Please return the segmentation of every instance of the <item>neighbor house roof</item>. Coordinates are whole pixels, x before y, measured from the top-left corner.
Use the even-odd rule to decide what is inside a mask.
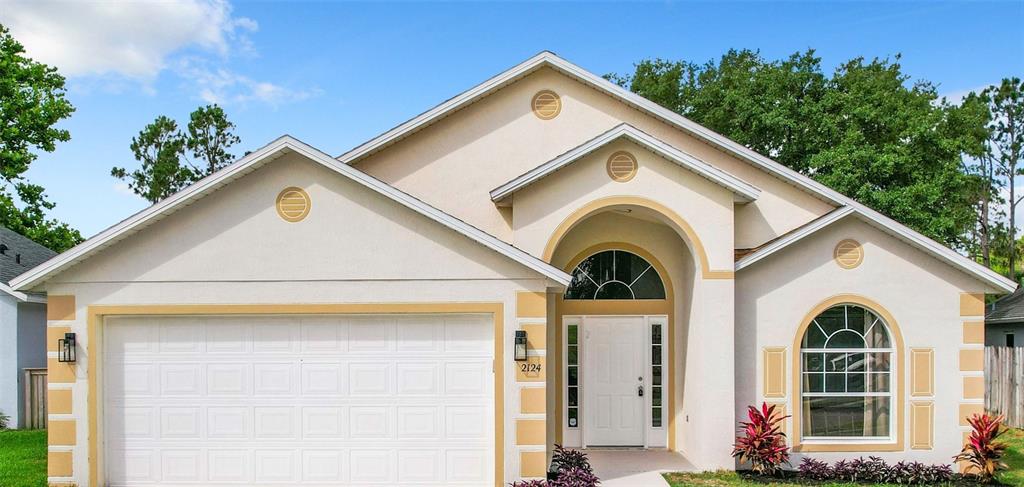
[[[545,262],[509,244],[353,167],[343,164],[326,154],[290,136],[283,136],[196,183],[110,227],[88,240],[14,279],[10,284],[15,290],[30,289],[59,272],[87,258],[97,252],[135,233],[271,161],[290,152],[298,153],[368,188],[521,264],[562,285],[567,285],[571,279],[569,275]]]
[[[1024,322],[1024,288],[1018,288],[1016,291],[1003,297],[986,307],[986,312],[985,319],[986,323],[1005,323]]]
[[[31,300],[29,295],[15,291],[8,285],[12,279],[53,257],[57,253],[43,246],[24,236],[0,225],[0,291],[13,296],[22,301]],[[39,298],[31,297],[33,301],[41,301],[45,302],[45,298]]]
[[[339,156],[338,160],[348,164],[354,163],[414,133],[542,68],[550,68],[562,73],[695,137],[724,152],[758,167],[777,178],[835,206],[852,208],[860,218],[908,242],[960,270],[996,288],[1009,292],[1016,288],[1016,283],[964,256],[824,185],[658,104],[629,91],[548,51],[544,51],[366,142]]]
[[[761,191],[752,185],[689,154],[679,150],[664,142],[628,124],[623,123],[506,183],[491,191],[490,196],[493,201],[500,201],[515,192],[559,170],[615,141],[622,139],[629,140],[682,167],[734,193],[738,201],[746,202],[754,201]]]

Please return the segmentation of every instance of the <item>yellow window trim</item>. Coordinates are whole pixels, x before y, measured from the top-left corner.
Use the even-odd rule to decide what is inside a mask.
[[[868,298],[853,294],[840,294],[827,299],[813,308],[804,318],[799,327],[794,338],[792,356],[793,364],[791,377],[793,389],[791,409],[793,427],[792,450],[796,452],[839,452],[904,451],[905,431],[904,417],[906,400],[904,383],[906,378],[904,344],[900,328],[891,313],[878,303]],[[886,443],[802,443],[802,424],[800,418],[801,407],[800,369],[800,354],[802,337],[813,319],[826,309],[841,304],[853,304],[863,306],[878,314],[887,324],[895,342],[893,363],[896,368],[897,383],[894,399],[896,403],[896,419],[895,424],[896,442]]]
[[[551,262],[555,249],[568,232],[581,221],[605,208],[613,206],[629,205],[644,207],[654,211],[667,218],[671,222],[670,226],[682,237],[699,259],[701,274],[704,279],[734,279],[734,269],[720,270],[711,270],[705,249],[694,229],[679,215],[665,205],[646,198],[631,196],[613,196],[596,199],[573,212],[562,221],[556,228],[549,239],[543,251],[543,261]]]
[[[88,307],[87,343],[88,369],[88,433],[89,485],[100,485],[99,415],[98,410],[98,353],[102,353],[100,346],[103,319],[108,316],[131,315],[221,315],[244,314],[260,315],[281,314],[409,314],[432,313],[471,313],[492,314],[494,324],[494,482],[496,486],[504,485],[504,362],[503,355],[504,305],[500,303],[369,303],[347,304],[278,304],[256,305],[227,304],[215,305],[96,305]]]

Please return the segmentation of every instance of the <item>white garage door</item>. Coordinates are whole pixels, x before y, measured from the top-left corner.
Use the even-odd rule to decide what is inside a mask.
[[[103,423],[106,476],[109,485],[246,485],[489,484],[493,482],[493,327],[490,316],[465,315],[381,316],[173,317],[112,317],[105,321],[103,364]]]

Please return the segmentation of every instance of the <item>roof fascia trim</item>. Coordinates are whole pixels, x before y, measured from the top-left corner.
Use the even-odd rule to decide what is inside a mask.
[[[11,287],[16,290],[32,288],[53,274],[87,257],[93,252],[113,243],[129,234],[142,229],[144,225],[174,211],[191,200],[217,188],[242,175],[248,169],[261,162],[267,162],[288,151],[297,152],[428,218],[433,220],[539,273],[563,286],[571,282],[571,276],[547,263],[399,190],[352,167],[339,162],[325,153],[290,136],[283,136],[210,176],[105,230],[92,238],[28,271],[11,281]]]
[[[742,180],[664,142],[628,124],[623,123],[508,182],[490,192],[492,201],[499,202],[519,190],[621,138],[628,139],[664,158],[708,180],[733,192],[743,202],[755,201],[760,196],[760,189]]]

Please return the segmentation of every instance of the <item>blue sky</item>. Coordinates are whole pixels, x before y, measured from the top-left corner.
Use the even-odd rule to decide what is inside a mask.
[[[13,2],[2,0],[0,18],[35,57],[55,65],[68,76],[71,100],[78,111],[62,125],[71,131],[72,140],[38,159],[28,173],[30,180],[44,186],[57,207],[52,213],[89,236],[147,206],[108,174],[112,165],[134,167],[129,140],[157,115],[168,115],[183,123],[192,109],[213,100],[224,106],[242,138],[236,156],[287,132],[335,156],[542,50],[550,50],[597,74],[628,72],[637,60],[654,57],[707,61],[732,48],[755,48],[771,59],[815,47],[827,69],[855,56],[883,57],[902,52],[905,73],[937,83],[940,92],[955,96],[1024,72],[1024,2],[971,3],[808,3],[387,3],[228,2],[223,0],[185,0],[155,3],[87,3]]]

